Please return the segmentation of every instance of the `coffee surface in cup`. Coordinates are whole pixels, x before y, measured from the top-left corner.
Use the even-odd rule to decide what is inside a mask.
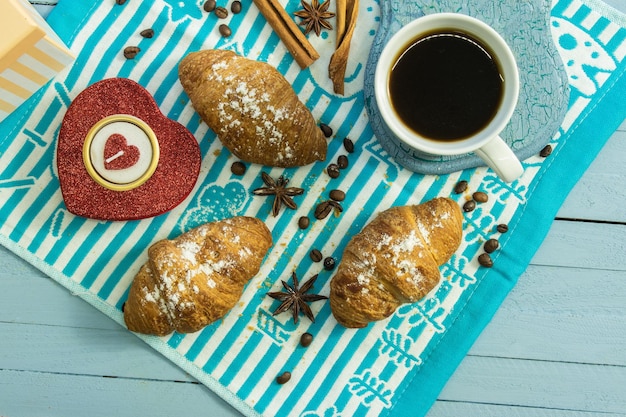
[[[504,87],[504,81],[497,63],[490,51],[477,40],[467,34],[452,30],[444,30],[422,36],[408,44],[403,53],[398,57],[389,77],[389,90],[390,100],[395,111],[407,127],[423,137],[440,141],[461,140],[471,136],[487,126],[496,114],[502,98]]]

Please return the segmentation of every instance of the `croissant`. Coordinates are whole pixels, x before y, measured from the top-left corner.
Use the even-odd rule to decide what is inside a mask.
[[[462,214],[458,204],[447,198],[437,198],[419,205],[394,207],[382,212],[349,241],[345,249],[336,273],[330,282],[330,304],[333,315],[341,325],[351,328],[365,327],[369,322],[383,319],[391,315],[401,304],[416,302],[433,289],[440,280],[439,266],[448,261],[460,244],[462,236]]]
[[[269,230],[262,221],[251,217],[234,217],[225,220],[204,224],[189,231],[172,240],[162,240],[155,243],[148,249],[148,261],[142,266],[132,282],[127,300],[124,305],[124,320],[129,330],[140,333],[164,336],[175,330],[181,333],[194,332],[224,316],[240,299],[245,285],[259,270],[263,259],[272,244],[272,238]]]
[[[271,65],[242,57],[231,51],[223,50],[204,50],[188,54],[179,64],[179,78],[195,109],[201,117],[218,136],[225,147],[242,160],[269,166],[286,167],[302,166],[326,158],[327,144],[324,136],[307,107],[300,101],[289,82]]]

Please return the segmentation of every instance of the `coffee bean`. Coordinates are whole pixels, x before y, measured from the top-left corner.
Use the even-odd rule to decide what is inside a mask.
[[[491,239],[487,240],[484,245],[484,249],[486,253],[491,253],[498,249],[499,245],[499,241],[496,239]]]
[[[336,262],[334,258],[330,257],[326,257],[323,262],[324,269],[329,270],[330,270],[334,269]]]
[[[116,4],[118,5],[122,5],[126,3],[127,0],[116,0]]]
[[[212,12],[216,7],[216,0],[208,0],[204,3],[203,8],[206,12]]]
[[[349,165],[349,161],[346,155],[341,155],[338,157],[337,164],[340,169],[344,169],[348,167]]]
[[[468,200],[463,206],[463,210],[466,212],[470,212],[474,210],[476,206],[476,202],[473,200]]]
[[[474,192],[472,195],[473,199],[477,202],[482,203],[484,203],[488,201],[488,196],[486,193],[482,192],[478,191],[480,192]]]
[[[313,262],[320,262],[323,258],[323,256],[321,252],[317,249],[312,249],[309,254],[310,257]]]
[[[314,215],[316,219],[321,220],[325,218],[332,212],[333,208],[328,200],[323,202],[317,205],[314,211]]]
[[[458,182],[457,183],[454,188],[454,193],[457,194],[464,193],[462,192],[466,191],[468,184],[468,182],[464,180]]]
[[[235,175],[236,175],[240,176],[245,174],[246,170],[246,165],[240,161],[236,161],[232,163],[231,168],[231,172]]]
[[[499,224],[497,227],[497,231],[501,233],[504,233],[508,232],[508,228],[509,229],[507,224]]]
[[[287,371],[284,372],[276,378],[276,382],[281,385],[286,383],[290,380],[291,376],[291,373]]]
[[[231,36],[232,32],[229,26],[225,24],[221,24],[219,27],[219,31],[220,33],[223,37],[227,37]]]
[[[308,216],[301,216],[298,221],[298,225],[300,229],[306,229],[308,228],[310,224],[310,220]]]
[[[332,163],[326,168],[328,175],[332,178],[338,178],[340,175],[340,170],[338,165],[333,163]]]
[[[328,204],[335,209],[335,215],[337,215],[343,211],[343,208],[339,202],[334,200],[330,200],[329,202],[328,200]]]
[[[334,209],[336,216],[343,211],[343,208],[339,202],[332,200],[328,200],[322,202],[317,205],[314,211],[314,217],[319,220],[326,218]]]
[[[329,195],[332,200],[340,202],[344,200],[345,198],[345,192],[344,192],[341,190],[335,189],[330,191]]]
[[[145,38],[152,38],[154,35],[154,30],[151,28],[147,28],[149,29],[145,29],[140,32],[140,36],[144,37]]]
[[[540,156],[545,158],[545,157],[549,156],[552,152],[552,146],[549,144],[548,143],[540,152]]]
[[[242,5],[240,1],[236,0],[232,3],[231,7],[231,11],[235,14],[236,14],[240,13],[242,9]]]
[[[140,48],[136,46],[129,46],[124,49],[123,53],[126,59],[134,59],[139,52],[140,52]]]
[[[491,257],[488,253],[481,253],[483,254],[479,255],[478,260],[479,264],[484,267],[491,268],[493,265],[493,261]]]
[[[301,346],[306,347],[310,346],[313,340],[313,336],[310,333],[306,332],[301,335],[300,342]]]
[[[332,136],[333,132],[332,128],[328,125],[324,123],[321,123],[320,125],[320,129],[321,129],[323,133],[326,138],[330,138]]]
[[[343,145],[345,150],[349,153],[353,153],[354,151],[354,144],[352,140],[348,138],[344,138],[343,141]]]
[[[221,6],[215,8],[215,13],[218,18],[223,19],[227,18],[228,16],[228,10],[225,8]]]

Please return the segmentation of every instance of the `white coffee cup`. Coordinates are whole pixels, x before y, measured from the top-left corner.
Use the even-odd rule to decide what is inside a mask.
[[[432,155],[458,155],[474,152],[506,182],[512,182],[523,173],[523,168],[519,160],[499,135],[508,123],[516,107],[519,93],[519,75],[515,57],[506,43],[494,29],[477,19],[466,15],[454,13],[438,13],[421,17],[407,24],[394,34],[384,48],[377,63],[374,82],[375,97],[382,118],[393,134],[407,146]],[[425,136],[408,127],[394,109],[390,93],[389,82],[392,70],[403,53],[419,39],[440,31],[445,32],[456,31],[475,39],[491,53],[498,66],[500,75],[503,80],[501,98],[495,114],[488,123],[475,133],[457,140],[437,140]]]

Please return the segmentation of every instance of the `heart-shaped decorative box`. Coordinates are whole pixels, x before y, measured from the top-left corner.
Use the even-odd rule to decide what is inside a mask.
[[[93,84],[80,93],[69,107],[61,125],[57,149],[57,168],[63,198],[68,211],[82,217],[105,220],[134,220],[156,216],[171,210],[183,201],[193,189],[198,178],[201,162],[201,156],[197,141],[187,128],[163,115],[150,93],[133,80],[122,78],[110,78]]]

